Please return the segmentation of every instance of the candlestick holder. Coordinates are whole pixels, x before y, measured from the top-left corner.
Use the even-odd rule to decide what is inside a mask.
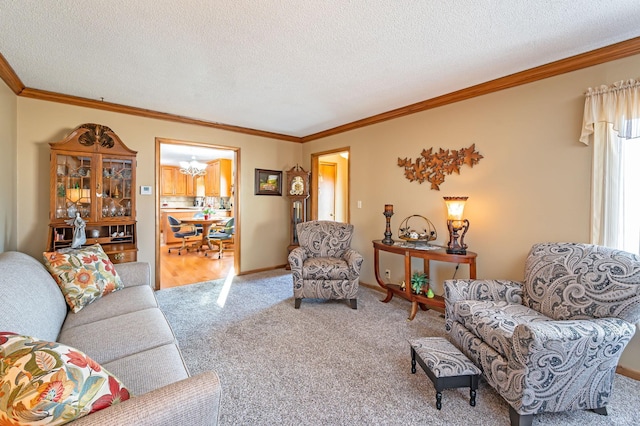
[[[380,242],[387,245],[393,245],[395,241],[391,238],[392,234],[390,224],[391,216],[394,214],[393,209],[393,205],[385,204],[385,210],[383,214],[386,219],[386,229],[384,233],[385,238]]]

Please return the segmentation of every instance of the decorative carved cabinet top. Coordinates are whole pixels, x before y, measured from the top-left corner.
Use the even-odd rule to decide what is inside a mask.
[[[49,143],[52,149],[74,149],[84,152],[101,152],[111,154],[137,155],[137,152],[129,149],[115,133],[108,127],[103,125],[92,123],[86,123],[77,127],[66,137],[62,141]]]

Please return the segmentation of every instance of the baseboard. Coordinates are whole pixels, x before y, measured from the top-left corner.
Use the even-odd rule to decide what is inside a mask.
[[[376,285],[371,284],[360,281],[358,285],[362,286],[381,292],[387,292],[383,288],[376,284]]]
[[[279,269],[283,269],[288,265],[284,264],[281,264],[283,265],[278,265],[271,267],[256,269],[253,270],[243,271],[237,274],[238,275],[245,275],[249,274],[262,272]]]
[[[620,374],[627,377],[640,381],[640,371],[635,370],[625,367],[618,365],[616,369],[616,373]]]

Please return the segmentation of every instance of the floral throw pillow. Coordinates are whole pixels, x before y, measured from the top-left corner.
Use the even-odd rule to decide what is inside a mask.
[[[130,398],[129,392],[120,381],[83,353],[60,343],[42,341],[35,338],[0,332],[0,425],[61,425],[86,415],[126,400]]]
[[[84,248],[63,250],[55,252],[44,252],[44,259],[45,265],[56,281],[62,292],[68,305],[74,313],[103,296],[123,288],[125,288],[112,263],[99,244],[95,244]]]

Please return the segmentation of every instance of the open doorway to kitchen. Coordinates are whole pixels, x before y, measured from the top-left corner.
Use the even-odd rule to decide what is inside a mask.
[[[349,204],[350,174],[350,151],[348,147],[323,152],[311,154],[311,216],[312,220],[328,220],[348,223],[350,219]]]
[[[160,138],[156,138],[156,289],[165,288],[225,278],[238,272],[240,267],[240,212],[239,199],[236,195],[239,191],[239,148]]]

